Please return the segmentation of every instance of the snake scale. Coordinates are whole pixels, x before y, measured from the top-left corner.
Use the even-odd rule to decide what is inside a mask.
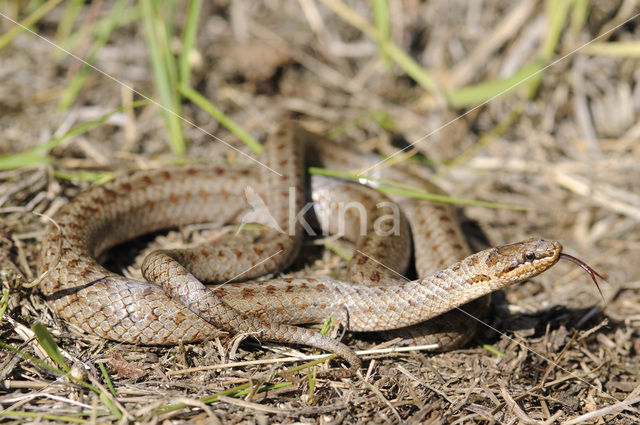
[[[315,176],[310,181],[318,222],[329,232],[342,204],[348,200],[357,201],[369,216],[363,220],[351,212],[342,234],[357,245],[344,282],[327,278],[281,278],[250,282],[245,281],[286,268],[295,258],[303,236],[302,220],[289,220],[289,209],[302,210],[305,200],[305,163],[319,159],[324,166],[341,170],[363,167],[378,160],[375,156],[359,154],[325,140],[318,143],[315,136],[291,123],[284,125],[266,141],[261,159],[279,175],[261,167],[242,166],[190,165],[175,168],[136,172],[83,192],[59,211],[43,241],[39,272],[44,275],[40,286],[50,305],[61,318],[84,331],[112,340],[138,344],[174,344],[197,341],[229,333],[249,332],[264,340],[309,345],[336,353],[349,363],[349,369],[336,371],[336,375],[355,373],[361,362],[347,345],[297,324],[322,322],[332,315],[350,331],[385,331],[421,342],[437,342],[443,350],[463,344],[472,337],[476,322],[454,308],[467,304],[470,313],[479,317],[487,307],[487,294],[535,276],[558,262],[563,247],[556,241],[531,240],[471,254],[450,205],[414,199],[394,199],[403,212],[396,221],[375,219],[387,217],[393,208],[388,202],[376,212],[376,205],[389,200],[371,188]],[[181,250],[161,250],[148,255],[142,267],[146,282],[124,277],[105,269],[97,260],[101,253],[118,244],[152,231],[201,222],[230,223],[248,209],[243,190],[249,185],[263,201],[276,225],[253,245],[211,245]],[[433,193],[443,193],[436,185],[396,166],[380,170],[376,176],[393,179]],[[406,282],[400,277],[409,264],[412,239],[418,280]],[[232,282],[210,291],[201,282]],[[373,225],[379,221],[386,232],[374,231]],[[397,231],[389,236],[390,224],[398,225]]]

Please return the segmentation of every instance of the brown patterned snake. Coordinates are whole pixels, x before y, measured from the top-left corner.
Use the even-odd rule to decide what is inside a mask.
[[[314,200],[320,221],[328,229],[342,201],[357,199],[371,216],[361,222],[356,218],[347,223],[345,235],[358,246],[347,270],[349,283],[326,278],[278,279],[249,283],[230,283],[211,291],[199,281],[220,282],[246,280],[287,267],[294,259],[302,237],[301,221],[289,222],[289,187],[293,187],[295,212],[301,210],[304,199],[304,144],[315,146],[316,154],[327,167],[342,169],[366,165],[366,157],[328,143],[301,143],[313,136],[292,125],[285,125],[265,144],[264,161],[283,176],[254,167],[193,165],[167,170],[141,171],[84,192],[62,209],[44,239],[39,271],[45,274],[40,287],[58,316],[82,330],[105,338],[137,344],[174,344],[211,338],[226,333],[250,332],[265,340],[309,345],[334,352],[349,362],[351,374],[361,365],[359,359],[345,344],[295,324],[322,322],[332,315],[351,331],[375,331],[399,329],[402,335],[421,338],[421,342],[438,342],[444,350],[465,342],[473,335],[475,324],[453,309],[502,288],[530,278],[553,266],[561,256],[562,246],[556,241],[532,240],[470,254],[449,205],[411,199],[397,200],[412,228],[418,280],[404,283],[393,270],[403,273],[409,262],[410,238],[405,221],[398,221],[398,234],[386,236],[372,230],[377,219],[386,217],[392,209],[374,207],[386,198],[373,190],[361,186],[314,177],[312,183]],[[108,248],[151,231],[200,222],[229,223],[247,208],[242,192],[247,185],[253,187],[269,208],[269,212],[282,231],[270,230],[254,245],[214,245],[183,250],[156,251],[148,256],[142,268],[147,282],[126,278],[103,268],[95,259]],[[440,194],[438,187],[409,173],[392,167],[380,175]],[[471,310],[477,316],[487,307],[481,298]],[[380,221],[386,233],[392,221]],[[363,225],[365,232],[354,231]]]

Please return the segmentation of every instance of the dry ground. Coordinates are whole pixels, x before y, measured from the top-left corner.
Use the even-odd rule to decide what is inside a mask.
[[[33,355],[35,343],[18,331],[40,320],[48,326],[61,347],[90,368],[85,379],[105,384],[95,364],[104,361],[123,410],[140,422],[178,423],[189,420],[201,423],[564,423],[593,412],[583,423],[636,424],[640,391],[640,260],[640,73],[637,59],[577,52],[546,69],[531,101],[524,90],[500,96],[415,145],[433,161],[439,183],[454,196],[525,206],[526,212],[462,206],[463,215],[483,231],[492,245],[538,236],[556,239],[607,277],[603,301],[586,274],[570,263],[560,264],[534,280],[497,295],[487,322],[498,331],[484,330],[464,349],[442,354],[422,352],[364,357],[366,379],[318,380],[311,400],[306,374],[293,374],[291,385],[267,392],[224,399],[204,407],[197,399],[244,383],[287,382],[272,373],[284,367],[271,365],[215,369],[199,368],[232,361],[271,358],[278,347],[243,344],[230,361],[230,341],[216,341],[170,348],[129,346],[75,335],[46,308],[37,288],[31,288],[46,222],[31,212],[51,214],[90,183],[54,177],[53,171],[108,170],[117,172],[161,165],[171,156],[162,118],[153,104],[112,117],[109,121],[51,151],[52,164],[0,172],[0,283],[10,291],[9,306],[0,325],[0,339]],[[284,117],[294,117],[320,133],[342,128],[339,139],[360,149],[390,152],[431,132],[469,109],[448,109],[441,96],[429,94],[396,67],[386,68],[374,43],[323,6],[309,1],[233,2],[219,0],[203,5],[192,85],[260,140]],[[547,29],[545,2],[391,1],[393,40],[426,67],[445,90],[508,75],[536,56]],[[137,98],[127,88],[94,72],[70,111],[56,112],[56,104],[80,64],[32,35],[22,34],[0,52],[0,155],[21,152]],[[9,411],[71,415],[80,412],[96,414],[84,419],[98,423],[117,421],[92,394],[5,350],[0,351],[0,406]],[[141,22],[118,28],[96,61],[96,67],[144,93],[155,93]],[[559,58],[638,13],[633,1],[593,1],[584,27],[565,27],[554,57]],[[235,158],[234,153],[196,128],[184,124],[189,158]],[[182,113],[205,130],[249,152],[203,111],[187,103]],[[332,253],[316,254],[298,264],[298,273],[334,272],[344,263]],[[637,18],[606,35],[601,41],[636,41],[640,32]],[[53,38],[63,9],[57,6],[36,28],[41,35]],[[155,239],[153,247],[187,239],[185,229]],[[519,107],[521,113],[494,138],[486,135]],[[154,407],[179,401],[190,405],[171,413],[155,414]],[[373,342],[348,334],[345,342],[357,348],[371,348]],[[373,117],[385,114],[396,126],[394,133],[383,130]],[[369,19],[369,2],[361,1],[352,6]],[[6,33],[14,24],[0,17],[0,32]],[[116,266],[135,274],[135,267],[115,259]],[[3,13],[10,12],[15,2],[2,4]],[[482,348],[489,343],[504,356]],[[74,51],[82,57],[87,48],[81,45]],[[107,1],[97,11],[109,10]],[[85,6],[83,20],[92,12]],[[19,419],[6,414],[0,420]]]

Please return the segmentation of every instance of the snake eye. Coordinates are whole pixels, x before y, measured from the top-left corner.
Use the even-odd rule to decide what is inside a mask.
[[[524,259],[528,261],[533,261],[535,258],[535,254],[531,251],[526,251],[523,255]]]

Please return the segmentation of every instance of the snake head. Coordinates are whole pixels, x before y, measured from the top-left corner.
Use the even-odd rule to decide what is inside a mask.
[[[539,239],[532,239],[498,247],[490,250],[486,260],[486,265],[489,270],[493,270],[494,279],[510,284],[523,281],[533,277],[543,272],[555,264],[560,257],[563,248],[559,241]]]
[[[492,275],[499,288],[529,279],[543,272],[552,266],[560,259],[568,260],[578,265],[588,273],[604,300],[603,295],[596,277],[605,278],[582,260],[562,252],[563,246],[557,241],[538,239],[531,239],[525,241],[503,246],[489,250],[485,262],[488,269],[494,271]]]

